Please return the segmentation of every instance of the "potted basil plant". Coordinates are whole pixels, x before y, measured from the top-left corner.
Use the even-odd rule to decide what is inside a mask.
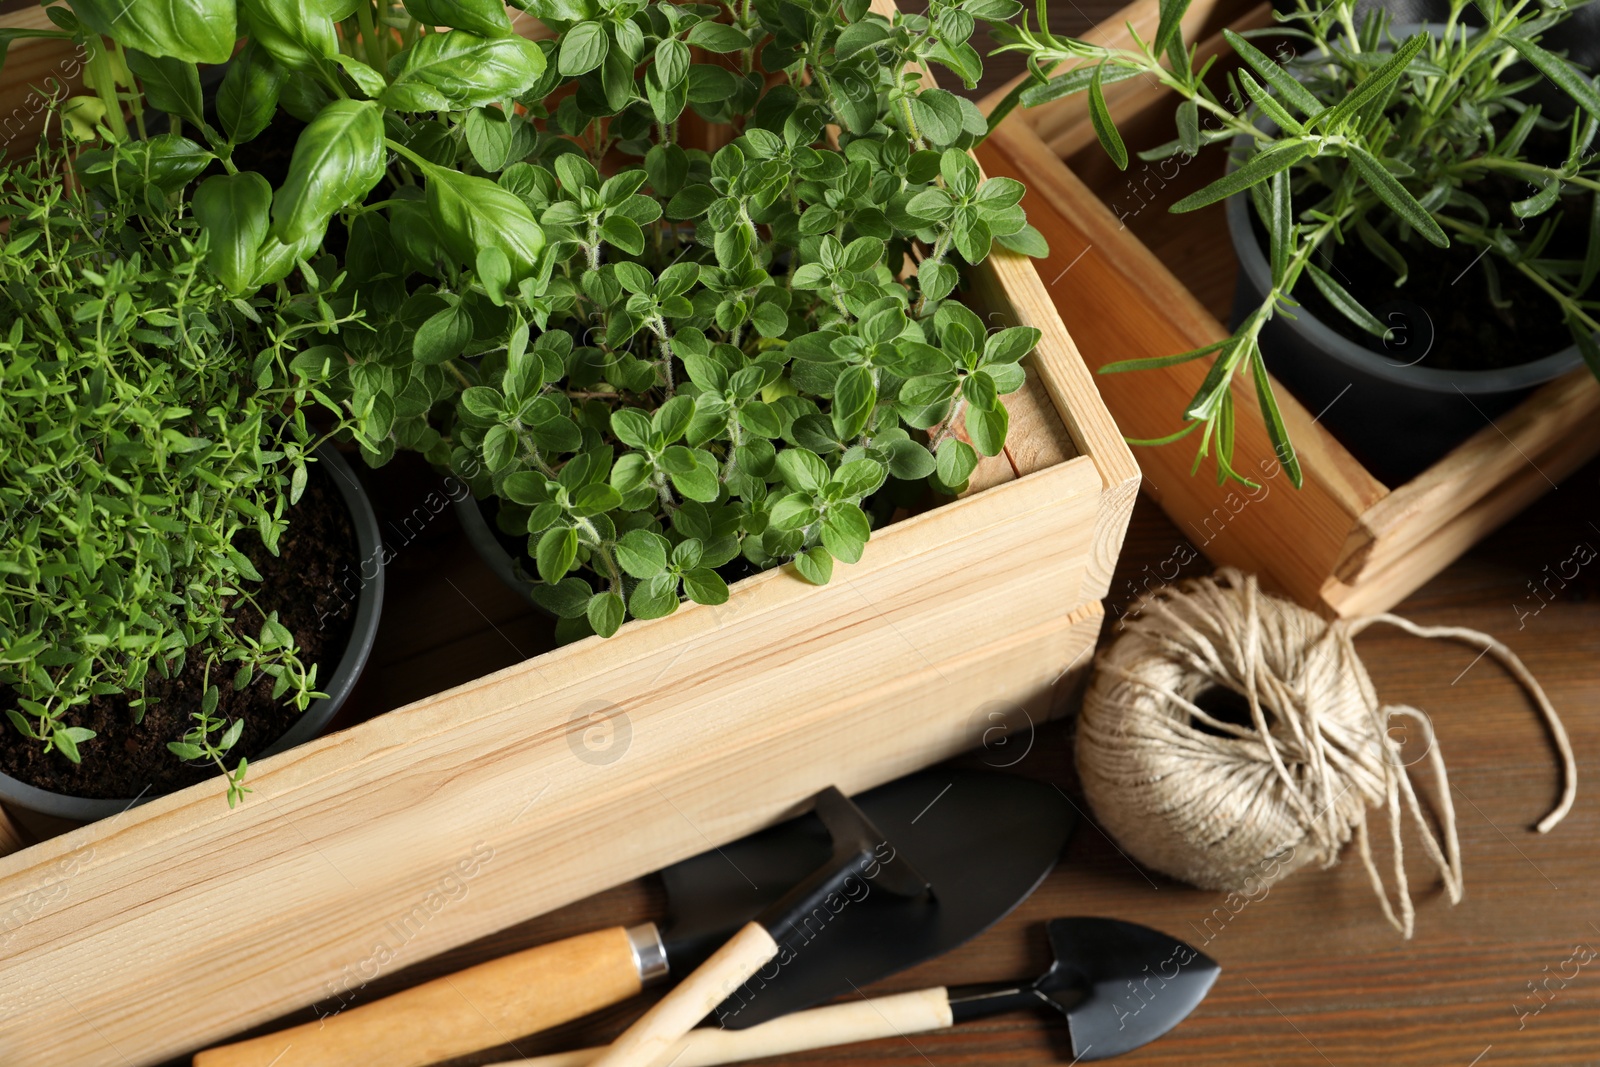
[[[1174,212],[1198,210],[1228,198],[1230,232],[1241,263],[1235,334],[1196,351],[1106,366],[1109,373],[1210,358],[1211,371],[1183,413],[1183,425],[1157,445],[1198,433],[1197,461],[1214,454],[1219,478],[1249,482],[1232,464],[1232,379],[1249,374],[1280,462],[1298,485],[1300,474],[1267,374],[1286,384],[1370,470],[1392,486],[1408,480],[1540,384],[1585,364],[1600,374],[1595,278],[1600,271],[1600,171],[1594,148],[1600,100],[1589,73],[1539,43],[1572,13],[1525,2],[1453,0],[1442,23],[1397,29],[1380,9],[1357,20],[1352,0],[1313,7],[1299,0],[1272,33],[1285,39],[1286,66],[1234,31],[1224,33],[1243,64],[1219,96],[1179,30],[1183,2],[1164,5],[1156,36],[1133,49],[1108,49],[1023,26],[1009,29],[1004,47],[1026,52],[1039,78],[1016,91],[1000,111],[1085,90],[1100,143],[1120,167],[1129,156],[1104,104],[1103,85],[1129,77],[1150,76],[1177,94],[1176,140],[1140,155],[1148,160],[1193,153],[1213,142],[1232,142],[1228,174],[1171,206]],[[1073,70],[1048,78],[1051,67],[1074,59]]]

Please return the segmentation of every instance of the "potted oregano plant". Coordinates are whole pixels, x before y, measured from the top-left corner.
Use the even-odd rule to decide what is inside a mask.
[[[1391,485],[1407,480],[1541,383],[1586,363],[1600,373],[1594,281],[1600,270],[1600,176],[1593,145],[1600,114],[1600,95],[1584,69],[1540,45],[1541,35],[1562,25],[1571,12],[1526,3],[1454,1],[1440,24],[1395,28],[1380,9],[1357,20],[1351,0],[1314,7],[1298,1],[1271,32],[1283,41],[1272,56],[1241,34],[1224,31],[1242,63],[1224,94],[1210,85],[1178,28],[1185,3],[1164,4],[1156,37],[1132,49],[1106,49],[1025,26],[1008,30],[1005,47],[1025,51],[1039,77],[1014,92],[998,111],[1084,91],[1101,144],[1122,167],[1129,155],[1105,106],[1102,85],[1145,75],[1176,92],[1176,140],[1141,155],[1150,160],[1193,154],[1211,142],[1230,141],[1233,158],[1227,175],[1172,205],[1172,211],[1195,211],[1229,197],[1229,225],[1242,266],[1234,336],[1196,351],[1102,367],[1113,373],[1209,357],[1212,370],[1184,412],[1182,426],[1160,444],[1198,433],[1197,460],[1214,454],[1220,478],[1245,480],[1232,465],[1232,379],[1250,374],[1280,462],[1298,484],[1299,467],[1277,411],[1267,371],[1290,387],[1367,467]],[[1070,60],[1074,69],[1048,78],[1051,67]]]
[[[196,63],[225,59],[224,37],[249,34],[218,99],[268,123],[275,104],[309,121],[276,189],[249,170],[212,178],[229,208],[200,220],[242,292],[271,281],[324,244],[339,246],[339,358],[301,363],[376,464],[409,447],[466,478],[525,552],[539,601],[568,621],[568,632],[613,633],[625,618],[670,614],[683,598],[720,603],[731,564],[760,568],[791,561],[808,580],[827,582],[835,559],[854,562],[880,520],[919,483],[946,494],[960,492],[981,456],[1000,452],[1009,421],[1001,397],[1018,388],[1038,331],[1023,326],[993,331],[955,299],[959,263],[981,263],[995,241],[1031,252],[1043,245],[1020,209],[1020,182],[984,179],[966,149],[988,126],[972,104],[923,82],[921,65],[938,62],[974,84],[982,66],[968,41],[977,21],[1005,20],[1021,9],[1013,0],[969,0],[936,17],[872,15],[863,0],[839,8],[522,4],[555,38],[535,43],[516,34],[501,3],[240,4],[187,0],[215,42],[136,4],[120,19],[103,0],[73,0],[79,18],[125,47],[145,86],[181,86],[162,106],[207,131],[194,89]],[[209,153],[230,160],[227,131]]]
[[[0,698],[8,719],[0,752],[0,800],[72,820],[96,818],[221,772],[230,806],[245,795],[248,760],[308,739],[326,724],[355,683],[375,634],[382,579],[375,517],[352,473],[307,415],[318,407],[294,361],[317,357],[305,342],[340,326],[321,294],[324,280],[309,270],[294,286],[247,298],[236,293],[226,255],[194,220],[221,210],[211,184],[191,185],[205,165],[175,132],[140,140],[120,110],[88,96],[66,106],[69,148],[45,139],[32,158],[0,170],[0,449],[5,471],[0,497]]]

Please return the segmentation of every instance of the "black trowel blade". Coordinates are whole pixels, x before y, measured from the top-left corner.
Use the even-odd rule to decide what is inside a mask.
[[[1054,919],[1048,923],[1048,935],[1057,963],[1046,983],[1075,991],[1079,997],[1066,1011],[1075,1061],[1095,1061],[1123,1054],[1155,1040],[1183,1021],[1206,996],[1220,972],[1218,963],[1182,941],[1142,925],[1107,918],[1077,917]]]
[[[886,867],[902,856],[933,885],[932,894],[909,900],[874,886],[870,869],[827,915],[819,912],[799,940],[718,1009],[710,1021],[739,1030],[817,1004],[954,948],[993,924],[1029,895],[1053,867],[1075,820],[1070,805],[1052,786],[995,772],[937,770],[912,775],[851,798],[887,838],[878,857]],[[664,933],[673,971],[682,975],[742,924],[830,859],[830,837],[816,816],[805,816],[664,870],[671,919]]]

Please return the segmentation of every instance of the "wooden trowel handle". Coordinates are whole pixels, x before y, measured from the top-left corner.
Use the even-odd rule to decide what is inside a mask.
[[[948,1028],[954,1024],[948,994],[943,986],[871,999],[859,999],[785,1015],[743,1031],[709,1027],[693,1030],[673,1046],[663,1062],[675,1067],[713,1067],[891,1037],[901,1037]],[[606,1049],[591,1048],[505,1063],[498,1067],[590,1067]]]
[[[506,1042],[580,1017],[638,994],[643,983],[628,930],[616,927],[515,953],[298,1027],[197,1053],[192,1067],[280,1067],[419,1067]]]
[[[710,958],[642,1016],[593,1062],[593,1067],[647,1067],[666,1062],[671,1050],[685,1034],[778,953],[778,945],[766,929],[754,921],[745,925]]]

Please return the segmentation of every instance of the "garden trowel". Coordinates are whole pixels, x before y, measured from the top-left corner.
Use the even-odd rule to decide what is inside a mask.
[[[1030,982],[951,988],[939,987],[871,999],[859,996],[831,1006],[790,1014],[742,1031],[715,1027],[694,1030],[664,1051],[660,1062],[677,1067],[710,1067],[858,1042],[927,1032],[1009,1011],[1035,1009],[1061,1015],[1067,1022],[1072,1063],[1105,1059],[1136,1049],[1165,1034],[1189,1015],[1209,991],[1221,969],[1214,961],[1185,943],[1138,924],[1103,918],[1057,918],[1046,925],[1054,960],[1047,972]],[[606,1049],[592,1048],[503,1064],[499,1067],[591,1067]]]
[[[948,950],[988,928],[1028,895],[1051,870],[1073,826],[1072,808],[1053,787],[1017,777],[984,771],[929,771],[903,778],[847,800],[832,791],[813,812],[666,869],[669,921],[606,929],[520,952],[291,1029],[199,1053],[194,1067],[365,1067],[417,1067],[514,1040],[623,1001],[651,981],[692,972],[740,927],[809,880],[812,906],[789,937],[795,945],[786,964],[758,970],[718,1011],[729,1026],[741,1027],[811,1006]]]

